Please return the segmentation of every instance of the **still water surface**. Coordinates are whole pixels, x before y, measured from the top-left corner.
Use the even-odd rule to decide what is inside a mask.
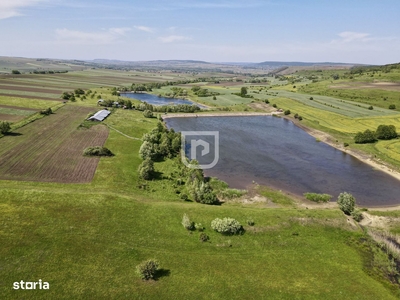
[[[190,105],[197,104],[189,100],[171,98],[159,97],[155,95],[146,93],[121,93],[121,97],[122,96],[139,100],[154,105],[167,105],[186,104]],[[204,107],[205,106],[197,105],[200,107]]]
[[[346,191],[354,195],[358,205],[377,206],[400,205],[400,182],[392,177],[365,164],[350,155],[321,142],[316,142],[315,138],[311,136],[288,120],[269,116],[252,116],[250,117],[209,117],[187,118],[170,118],[166,120],[167,125],[178,131],[219,131],[219,161],[215,167],[205,171],[206,175],[220,178],[228,183],[231,187],[240,188],[246,188],[254,181],[260,184],[270,186],[300,195],[306,192],[327,193],[332,195],[335,201],[340,192]]]

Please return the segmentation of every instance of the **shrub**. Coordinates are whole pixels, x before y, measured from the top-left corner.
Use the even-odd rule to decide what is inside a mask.
[[[285,110],[284,113],[284,115],[289,115],[291,113],[290,110]]]
[[[138,166],[139,177],[145,180],[150,180],[154,177],[154,173],[155,169],[154,170],[154,165],[153,161],[149,158],[147,158]]]
[[[149,110],[144,110],[143,115],[144,117],[148,118],[152,118],[153,116],[153,112]]]
[[[47,115],[53,114],[52,113],[52,109],[51,108],[47,108],[47,109],[41,111],[40,114]]]
[[[255,224],[254,220],[253,219],[249,219],[248,218],[247,223],[249,226],[254,226]]]
[[[313,97],[310,97],[309,100],[313,100]]]
[[[376,131],[376,137],[379,139],[385,140],[389,140],[397,137],[397,134],[396,129],[394,125],[379,125]]]
[[[226,218],[222,219],[216,218],[211,223],[211,228],[216,231],[225,235],[229,235],[240,234],[243,232],[243,228],[241,224],[236,220],[232,218]]]
[[[357,209],[355,209],[351,214],[351,215],[355,221],[360,222],[363,218],[362,211],[361,211]]]
[[[184,193],[183,192],[180,196],[181,199],[185,201],[189,200],[188,199],[188,195]]]
[[[9,122],[1,121],[0,122],[0,132],[1,134],[5,134],[9,132],[11,130],[11,126]]]
[[[389,109],[396,109],[396,106],[394,104],[390,104],[392,105],[389,105]]]
[[[205,242],[209,240],[209,236],[203,232],[201,233],[200,233],[199,237],[200,241]]]
[[[194,222],[190,221],[190,220],[187,214],[186,213],[183,215],[182,222],[181,224],[188,230],[193,230],[195,229],[195,225]]]
[[[140,278],[144,280],[154,279],[158,270],[159,266],[159,264],[157,260],[153,259],[149,259],[149,260],[143,262],[136,266],[136,271]]]
[[[201,231],[199,232],[204,231],[205,228],[204,227],[201,223],[196,223],[194,226],[196,230]]]
[[[359,132],[354,136],[355,143],[361,144],[366,143],[372,143],[376,141],[376,133],[368,129],[363,132]]]
[[[309,193],[308,193],[304,193],[305,198],[311,201],[318,202],[316,203],[325,202],[329,202],[331,200],[332,196],[328,194]]]
[[[294,116],[294,117],[296,120],[299,116],[297,112]]]
[[[369,106],[368,108],[369,110],[373,110],[373,106]]]
[[[345,146],[343,147],[348,147],[349,145],[349,144],[345,142],[343,145]]]
[[[277,105],[275,104],[271,105],[275,108],[277,108]]]
[[[89,147],[84,150],[84,156],[109,156],[107,157],[114,156],[114,155],[108,148],[100,146],[96,146],[94,147]]]
[[[345,214],[349,215],[354,211],[355,203],[355,199],[350,193],[344,192],[338,196],[337,202],[339,206],[339,207]]]

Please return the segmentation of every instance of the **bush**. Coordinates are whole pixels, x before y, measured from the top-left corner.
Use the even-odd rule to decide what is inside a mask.
[[[392,105],[389,105],[389,109],[396,109],[396,106],[394,104],[390,104]]]
[[[300,116],[298,116],[298,120],[301,121],[303,118]]]
[[[187,214],[185,213],[183,216],[181,225],[182,224],[185,228],[185,229],[189,230],[193,230],[195,229],[195,225],[194,222],[190,221],[190,220]]]
[[[343,147],[348,147],[349,145],[349,144],[345,142],[343,145],[345,146]]]
[[[339,207],[346,215],[350,215],[354,210],[355,204],[355,199],[350,193],[344,192],[338,196],[337,204],[338,202]]]
[[[11,130],[11,126],[9,122],[1,121],[0,122],[0,132],[1,134],[5,134],[9,132]]]
[[[196,230],[200,231],[200,232],[204,231],[205,228],[204,227],[201,223],[196,223],[194,226]]]
[[[154,279],[158,270],[159,266],[159,264],[157,260],[153,259],[149,259],[149,260],[143,262],[136,266],[136,271],[140,278],[144,280]]]
[[[40,114],[47,115],[53,114],[52,113],[52,109],[51,108],[47,108],[47,109],[41,111]]]
[[[284,113],[284,115],[289,115],[291,113],[290,110],[285,110]]]
[[[368,108],[369,110],[373,110],[373,106],[369,106]]]
[[[84,156],[109,156],[107,157],[114,156],[114,155],[108,148],[100,146],[96,146],[94,147],[89,147],[84,150]]]
[[[148,158],[142,162],[138,167],[139,177],[145,180],[150,180],[154,177],[154,173],[155,169],[154,170],[154,165],[153,161],[149,158]]]
[[[379,125],[376,131],[376,137],[379,139],[385,140],[389,140],[397,137],[397,134],[396,129],[394,125]]]
[[[311,201],[318,202],[316,203],[325,202],[329,202],[331,200],[332,196],[328,194],[309,193],[308,193],[304,193],[305,198]]]
[[[361,144],[366,143],[372,143],[376,141],[376,133],[368,129],[363,132],[359,132],[354,136],[355,143]]]
[[[275,108],[277,108],[277,105],[275,104],[271,105]]]
[[[240,234],[243,232],[243,228],[241,224],[236,220],[232,218],[226,218],[222,219],[216,218],[211,223],[211,228],[216,231],[225,235],[229,235]]]
[[[361,211],[357,209],[355,210],[351,213],[351,215],[355,221],[360,222],[363,218],[362,211]]]
[[[205,242],[209,240],[209,236],[203,232],[201,233],[200,233],[199,237],[200,241]]]
[[[153,116],[153,112],[149,110],[144,110],[143,115],[144,117],[148,118],[152,118]]]
[[[254,220],[253,219],[249,219],[248,218],[247,223],[249,226],[254,226],[255,224]]]

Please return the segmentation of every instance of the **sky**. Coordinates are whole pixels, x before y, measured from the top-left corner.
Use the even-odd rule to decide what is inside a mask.
[[[0,0],[0,56],[91,60],[96,59],[112,59],[134,61],[179,59],[184,60],[199,60],[211,62],[252,62],[275,61],[333,62],[372,64],[400,63],[400,0],[390,0],[258,0],[203,0],[148,0],[144,1],[128,0]]]

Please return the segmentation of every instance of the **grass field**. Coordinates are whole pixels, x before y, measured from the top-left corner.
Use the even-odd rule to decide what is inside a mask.
[[[65,104],[54,114],[29,124],[0,139],[0,178],[0,198],[0,299],[122,299],[337,299],[396,299],[400,297],[398,286],[390,283],[373,257],[369,238],[358,225],[351,226],[346,216],[337,209],[304,209],[295,205],[295,201],[282,193],[261,186],[259,193],[273,202],[274,208],[232,201],[214,207],[181,200],[174,187],[175,181],[170,175],[178,167],[175,160],[156,161],[157,179],[146,182],[138,177],[140,138],[157,125],[157,118],[144,118],[141,111],[116,109],[104,122],[89,129],[77,129],[88,113],[96,111],[96,97]],[[289,98],[282,95],[271,100],[280,107],[302,115],[304,124],[332,133],[346,141],[351,139],[355,132],[375,128],[380,124],[394,124],[400,128],[400,115],[384,110],[371,111],[334,98],[329,104],[352,108],[350,116],[329,110],[327,105],[317,107],[296,99],[297,95]],[[30,74],[13,81],[18,88],[26,83],[39,88],[44,83],[44,89],[89,87],[103,98],[117,100],[118,96],[110,96],[110,87],[120,84],[148,80],[146,76],[152,76],[154,80],[172,80],[179,77],[177,73],[163,74],[106,70],[88,70],[54,76]],[[256,100],[231,95],[240,90],[241,85],[225,86],[203,84],[205,88],[222,93],[216,100],[204,100],[241,110],[245,108],[262,109],[266,104]],[[213,218],[233,217],[244,225],[245,233],[239,236],[223,236],[210,229]],[[13,106],[14,111],[24,107],[36,110],[63,105],[56,101],[0,97],[0,106]],[[135,273],[135,265],[148,258],[156,258],[162,264],[157,281],[143,282]],[[116,155],[111,158],[94,159],[81,156],[84,147],[103,142]],[[13,281],[36,281],[40,279],[50,283],[50,290],[25,291],[12,289]],[[200,242],[198,231],[189,232],[180,224],[185,213],[195,222],[203,225],[210,241]],[[367,146],[396,159],[400,147],[394,140]],[[253,94],[255,98],[270,97],[265,90]],[[246,84],[251,92],[260,89]],[[249,218],[255,222],[254,226],[246,225]],[[281,88],[277,93],[290,93]]]
[[[57,297],[59,299],[86,298],[207,299],[239,299],[250,298],[336,299],[345,295],[347,299],[380,299],[395,299],[398,295],[392,286],[374,273],[374,269],[368,263],[368,252],[363,244],[364,234],[348,225],[345,216],[337,210],[311,210],[292,208],[260,208],[251,205],[227,204],[220,206],[208,206],[180,200],[168,181],[151,181],[147,190],[138,189],[137,166],[141,161],[137,154],[141,142],[126,137],[111,129],[106,145],[117,155],[111,159],[101,159],[92,182],[84,184],[70,184],[5,181],[0,182],[0,204],[2,229],[0,233],[0,274],[1,278],[0,295],[2,299],[33,297],[37,299]],[[154,127],[156,120],[143,118],[140,112],[116,110],[105,122],[129,136],[138,137]],[[241,236],[222,236],[210,230],[210,222],[217,217],[234,217],[245,226],[246,232]],[[142,260],[154,257],[160,261],[162,270],[157,282],[143,282],[135,275],[135,266]],[[50,291],[12,291],[12,282],[42,279],[50,283]],[[190,233],[180,224],[184,212],[196,223],[203,223],[211,241],[204,243],[199,241],[199,232]],[[156,168],[167,175],[173,165],[172,161],[157,163]],[[269,198],[277,197],[277,202],[283,201],[282,196],[266,190]],[[255,221],[255,226],[245,225],[249,218]]]

